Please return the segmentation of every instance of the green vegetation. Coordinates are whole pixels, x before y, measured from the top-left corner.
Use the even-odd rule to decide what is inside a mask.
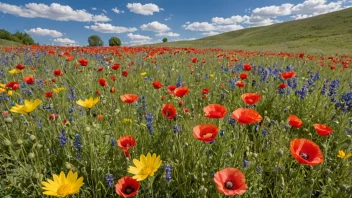
[[[340,53],[352,54],[352,8],[351,8],[310,18],[282,23],[272,25],[263,27],[256,27],[230,32],[191,41],[182,41],[157,44],[157,45],[185,47],[217,48],[232,49],[254,50],[257,51],[293,51],[291,52],[305,51],[311,53],[321,53],[325,54]]]
[[[163,38],[162,41],[164,43],[165,43],[169,40],[167,38]]]
[[[119,38],[115,37],[111,37],[109,40],[109,46],[121,46],[122,44],[121,40]]]
[[[89,46],[103,46],[104,44],[102,40],[99,36],[95,35],[93,35],[88,38],[88,42]]]
[[[32,39],[30,35],[26,33],[22,33],[18,31],[13,34],[12,34],[6,30],[2,29],[0,29],[0,45],[21,45],[19,44],[28,45],[34,45],[36,44],[34,40]]]

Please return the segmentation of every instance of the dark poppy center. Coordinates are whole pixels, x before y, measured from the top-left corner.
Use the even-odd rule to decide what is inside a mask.
[[[226,183],[224,184],[226,188],[230,190],[234,188],[234,186],[233,182],[229,181],[226,181],[228,182],[224,182]]]
[[[307,153],[301,152],[300,151],[299,156],[306,160],[310,159],[309,158],[309,155]]]
[[[124,193],[128,195],[132,193],[134,190],[131,186],[129,186],[124,189]]]

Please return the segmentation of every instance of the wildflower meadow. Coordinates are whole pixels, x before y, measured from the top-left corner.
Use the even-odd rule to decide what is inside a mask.
[[[239,196],[244,197],[316,197],[347,198],[352,196],[352,56],[338,55],[318,55],[302,53],[279,53],[210,49],[156,47],[81,47],[22,46],[18,47],[0,47],[0,149],[0,197],[6,198],[29,197],[158,197],[162,198]]]

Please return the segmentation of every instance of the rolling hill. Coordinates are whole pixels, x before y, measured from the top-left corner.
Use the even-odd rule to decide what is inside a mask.
[[[195,47],[202,48],[213,48],[236,49],[250,50],[267,51],[304,51],[310,53],[321,53],[325,54],[332,53],[343,53],[352,54],[352,8],[348,8],[343,10],[322,15],[300,20],[292,21],[261,27],[248,28],[241,30],[229,32],[192,41],[183,41],[155,44],[161,46]]]
[[[23,44],[16,42],[3,39],[0,39],[0,46],[16,46],[23,45]]]

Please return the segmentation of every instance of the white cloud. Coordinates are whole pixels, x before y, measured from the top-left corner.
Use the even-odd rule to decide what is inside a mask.
[[[172,37],[179,37],[180,35],[180,34],[172,32],[161,32],[155,35],[161,37],[163,36]]]
[[[255,16],[259,16],[265,18],[273,17],[290,15],[292,11],[291,10],[294,5],[289,3],[285,3],[280,6],[268,6],[260,8],[255,8],[252,12],[253,15]]]
[[[132,40],[126,43],[129,43],[127,44],[134,45],[138,45],[151,44],[155,43],[151,37],[137,34],[130,33],[126,35]]]
[[[169,18],[165,18],[164,20],[167,21],[171,20],[171,17],[167,17]]]
[[[297,14],[299,15],[294,15],[290,17],[296,20],[298,20],[308,18],[313,16],[314,15],[301,14]]]
[[[118,14],[124,13],[124,11],[118,10],[116,7],[112,9],[112,11]]]
[[[145,36],[137,34],[130,33],[126,35],[132,40],[152,40],[152,38],[148,36]]]
[[[43,36],[49,36],[54,38],[61,37],[64,35],[60,32],[55,30],[43,29],[39,27],[35,28],[33,28],[29,30],[25,30],[25,32],[32,35]]]
[[[94,7],[90,9],[92,9],[94,11],[98,9]]]
[[[154,21],[153,22],[146,24],[141,25],[140,28],[145,31],[161,32],[165,32],[170,30],[170,29],[167,25],[159,23],[160,22]]]
[[[202,35],[209,36],[213,36],[221,33],[218,32],[210,31],[211,32],[206,32],[202,33]]]
[[[59,43],[64,45],[71,44],[76,44],[77,42],[73,40],[66,38],[58,38],[54,39],[54,42]]]
[[[20,6],[12,5],[0,2],[0,10],[1,12],[18,16],[29,18],[45,18],[60,21],[67,21],[94,22],[98,22],[98,21],[102,22],[111,21],[108,17],[102,14],[100,15],[95,15],[88,13],[85,9],[79,10],[73,10],[70,6],[66,5],[61,5],[57,3],[53,3],[49,5],[44,4],[30,3],[23,5],[25,6]]]
[[[108,12],[104,9],[101,10],[105,13],[106,13]]]
[[[192,22],[194,23],[190,23],[183,26],[186,30],[197,31],[211,31],[215,30],[215,26],[207,22]]]
[[[149,3],[147,4],[142,5],[141,3],[128,3],[126,7],[132,12],[137,14],[146,15],[153,15],[154,12],[159,12],[165,9],[162,8],[159,8],[157,5]]]
[[[212,22],[216,24],[230,24],[241,23],[247,20],[248,20],[249,17],[245,15],[246,16],[242,16],[236,15],[237,16],[233,16],[229,18],[216,17],[212,18]]]
[[[90,29],[98,32],[105,33],[120,33],[133,32],[137,31],[137,27],[136,29],[135,27],[129,28],[118,26],[114,26],[110,24],[104,23],[95,23],[94,25],[88,26],[83,26],[87,29]]]
[[[195,31],[210,32],[214,31],[225,32],[238,30],[244,28],[243,26],[234,24],[235,25],[221,25],[211,24],[207,22],[194,22],[187,25],[183,25],[184,28],[188,30]]]

